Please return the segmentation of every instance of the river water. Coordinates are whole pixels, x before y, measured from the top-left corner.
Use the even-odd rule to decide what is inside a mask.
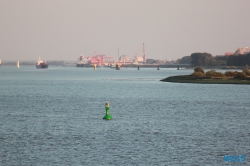
[[[122,68],[118,70],[107,68],[99,68],[95,71],[91,68],[61,67],[51,66],[47,69],[36,69],[32,66],[22,66],[18,68],[11,66],[1,66],[0,74],[0,165],[17,166],[42,165],[46,166],[53,165],[63,166],[74,165],[159,165],[228,165],[233,164],[250,165],[250,104],[249,99],[250,85],[183,84],[179,83],[169,83],[158,81],[168,76],[190,74],[193,70],[187,70],[144,68],[139,69],[133,68]],[[234,163],[224,161],[225,155],[245,155],[245,161]],[[102,119],[105,114],[105,101],[110,102],[110,112],[114,119],[107,121]]]

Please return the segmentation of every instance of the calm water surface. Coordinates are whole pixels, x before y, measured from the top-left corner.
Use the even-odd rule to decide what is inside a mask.
[[[18,68],[10,66],[1,66],[0,71],[0,160],[3,166],[56,165],[60,166],[77,165],[201,165],[250,165],[250,104],[249,99],[250,85],[220,85],[165,83],[158,80],[173,75],[191,74],[193,70],[187,70],[144,68],[138,70],[134,68],[122,68],[118,71],[108,68],[99,68],[95,71],[91,68],[59,67],[50,66],[47,70],[38,69],[28,66],[22,66]],[[245,155],[247,161],[240,163],[229,163],[224,161],[224,155]],[[102,119],[105,114],[105,101],[110,102],[110,110],[113,120],[107,121]]]

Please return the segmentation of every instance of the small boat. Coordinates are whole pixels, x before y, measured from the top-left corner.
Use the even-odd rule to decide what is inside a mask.
[[[112,63],[110,67],[112,68],[116,68],[116,64],[114,63]]]
[[[116,70],[120,70],[120,67],[117,63],[116,66]]]
[[[45,62],[40,59],[40,56],[37,62],[36,67],[36,68],[41,69],[47,69],[48,67],[49,66],[45,63],[47,62]]]
[[[17,64],[17,68],[20,68],[20,64],[18,59]]]

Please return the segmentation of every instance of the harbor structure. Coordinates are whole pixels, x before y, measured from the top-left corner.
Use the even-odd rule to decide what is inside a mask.
[[[87,56],[85,57],[81,55],[78,59],[77,64],[76,62],[76,67],[81,67],[94,66],[96,64],[98,66],[107,66],[113,61],[113,57],[104,55],[105,54],[99,53],[96,51],[90,56]]]

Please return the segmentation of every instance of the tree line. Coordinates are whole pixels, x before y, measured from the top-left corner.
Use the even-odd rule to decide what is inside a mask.
[[[223,78],[221,77],[226,77],[241,78],[241,79],[244,78],[249,78],[250,76],[250,71],[248,67],[248,65],[246,65],[244,69],[243,68],[242,72],[234,71],[227,71],[223,74],[222,72],[218,72],[214,70],[212,70],[205,72],[204,71],[201,67],[197,67],[195,68],[193,74],[192,72],[191,76],[198,77],[206,77],[211,78],[215,77],[214,78],[218,77]]]
[[[181,64],[190,64],[193,66],[241,66],[250,65],[250,53],[247,54],[237,55],[226,56],[222,55],[213,56],[209,53],[203,52],[205,53],[193,53],[189,56],[185,56],[180,59],[176,60]]]

